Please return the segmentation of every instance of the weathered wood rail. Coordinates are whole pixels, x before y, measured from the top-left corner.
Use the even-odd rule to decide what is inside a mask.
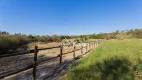
[[[32,77],[33,79],[34,80],[38,79],[36,77],[36,68],[38,65],[39,64],[42,62],[57,58],[59,58],[59,64],[63,63],[62,62],[62,56],[70,53],[73,53],[73,58],[74,60],[77,56],[75,54],[76,51],[81,50],[82,55],[83,53],[83,48],[86,48],[86,52],[85,53],[89,52],[88,51],[93,49],[100,44],[101,44],[101,41],[97,41],[95,42],[89,43],[89,45],[84,46],[86,47],[81,46],[81,48],[77,49],[76,50],[76,46],[74,46],[74,50],[64,53],[63,52],[63,46],[62,45],[55,47],[43,48],[39,49],[38,46],[35,46],[35,49],[29,50],[24,52],[12,53],[0,55],[0,59],[1,58],[7,57],[20,55],[29,54],[33,54],[34,56],[34,60],[33,58],[34,63],[33,63],[30,65],[29,65],[26,67],[22,69],[15,71],[11,72],[1,75],[0,74],[0,79],[13,75],[26,70],[34,68],[33,69],[33,73],[32,71],[33,75]],[[39,62],[37,62],[37,58],[39,58],[37,56],[39,51],[43,50],[52,49],[54,48],[60,48],[60,52],[59,55],[58,55],[54,57],[49,58],[45,60],[43,60]]]

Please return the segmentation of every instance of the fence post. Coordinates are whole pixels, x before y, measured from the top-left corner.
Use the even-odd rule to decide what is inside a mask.
[[[95,41],[94,43],[94,49],[95,47]]]
[[[81,46],[81,52],[83,55],[83,46]]]
[[[92,50],[92,46],[90,41],[90,52]]]
[[[37,60],[37,56],[38,50],[38,46],[35,46],[34,55],[34,59],[33,72],[33,80],[36,80],[36,72]]]
[[[74,44],[74,50],[73,55],[73,59],[75,59],[75,52],[76,46]]]
[[[86,44],[86,54],[88,50],[87,49],[88,44],[87,46]]]
[[[90,42],[89,44],[89,52],[90,50]]]
[[[63,46],[61,44],[60,49],[60,65],[62,62],[62,54]]]
[[[94,43],[92,41],[92,51],[94,48]]]
[[[93,48],[93,46],[91,42],[91,51]]]

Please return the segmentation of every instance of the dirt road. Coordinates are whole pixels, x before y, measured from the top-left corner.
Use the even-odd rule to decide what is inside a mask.
[[[63,63],[61,64],[59,64],[59,58],[53,59],[49,61],[43,61],[45,60],[55,56],[59,55],[60,51],[60,49],[58,48],[54,49],[39,51],[38,56],[38,62],[43,62],[37,65],[40,65],[38,66],[37,67],[37,73],[36,75],[38,80],[55,80],[59,77],[58,76],[62,75],[62,73],[65,73],[68,68],[72,63],[73,57],[73,53],[68,53],[70,54],[63,55]],[[33,63],[33,54],[27,54],[27,55],[11,56],[13,57],[1,58],[0,61],[0,75],[9,73],[10,72],[20,69],[21,69]],[[6,78],[0,80],[32,80],[32,69],[30,69],[25,71],[24,71],[14,75],[6,77]],[[73,50],[73,46],[69,47],[67,49],[63,49],[63,53],[68,52]],[[77,51],[75,53],[76,58],[78,56],[84,55],[81,52],[81,50]],[[86,48],[83,48],[83,52],[85,55],[86,49]],[[81,47],[77,47],[78,50]]]

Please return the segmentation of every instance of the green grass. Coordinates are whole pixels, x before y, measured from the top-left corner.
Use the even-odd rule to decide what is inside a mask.
[[[104,41],[102,45],[98,47],[97,48],[97,49],[93,51],[88,55],[85,57],[81,59],[79,63],[71,67],[71,68],[64,79],[67,80],[132,80],[136,79],[136,77],[135,73],[140,72],[142,72],[142,40],[134,39],[136,40],[132,39],[134,40],[122,40],[108,41]],[[142,80],[142,78],[140,79],[137,80]]]

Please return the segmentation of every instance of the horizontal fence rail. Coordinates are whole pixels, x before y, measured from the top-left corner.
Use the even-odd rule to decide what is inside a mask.
[[[89,45],[83,46],[80,47],[82,48],[76,49],[76,46],[73,46],[73,50],[68,52],[63,53],[63,46],[62,45],[54,47],[42,48],[38,49],[38,46],[35,46],[35,49],[30,50],[22,52],[13,53],[9,53],[8,55],[8,53],[1,55],[0,54],[0,58],[8,57],[22,55],[27,54],[31,54],[31,52],[34,56],[34,60],[33,58],[34,62],[34,63],[29,65],[26,67],[22,69],[15,71],[0,75],[0,79],[13,75],[18,73],[29,69],[33,69],[33,77],[32,75],[33,80],[36,80],[36,65],[37,67],[39,63],[40,64],[46,61],[53,60],[51,59],[61,58],[59,60],[59,64],[63,63],[62,62],[62,55],[67,55],[65,54],[73,53],[73,58],[75,59],[76,58],[75,53],[75,51],[77,51],[81,50],[82,55],[83,53],[83,48],[86,48],[86,52],[85,53],[89,52],[91,50],[103,42],[101,41],[95,41],[97,42],[89,43]],[[41,61],[37,61],[37,57],[38,59],[37,55],[39,51],[43,50],[54,49],[55,48],[60,48],[60,52],[58,56],[57,54],[57,56],[46,59],[42,59]]]
[[[21,55],[34,53],[34,50],[30,50],[28,51],[20,52],[7,54],[1,55],[0,54],[0,58],[13,56]]]
[[[60,48],[60,46],[56,46],[58,47],[53,47],[45,48],[37,49],[40,50],[44,50],[56,48]]]

